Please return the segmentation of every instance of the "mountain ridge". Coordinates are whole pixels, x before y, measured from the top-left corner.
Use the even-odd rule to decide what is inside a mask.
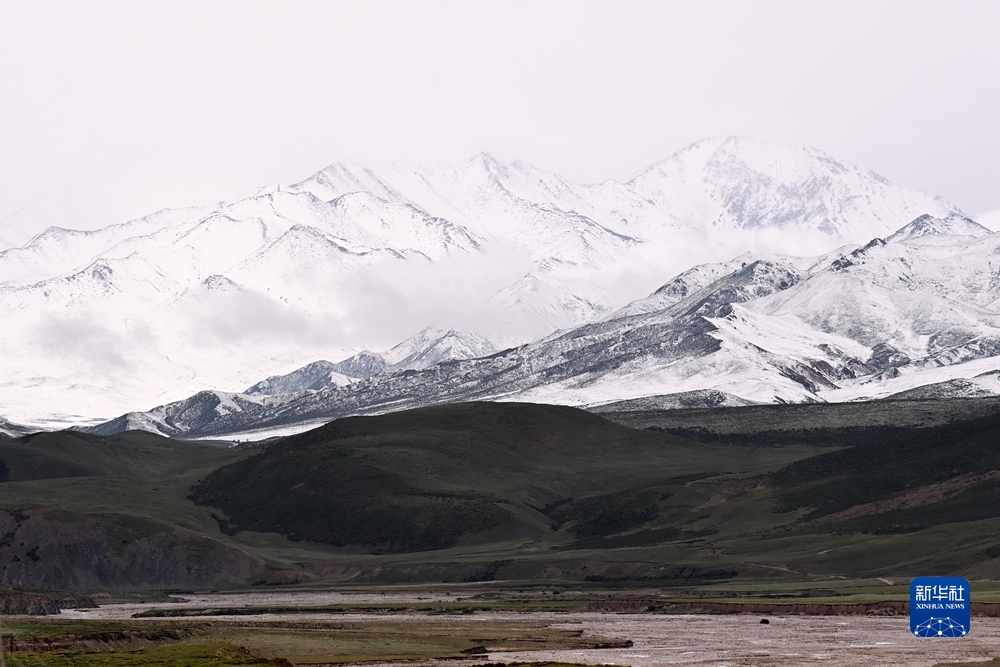
[[[483,153],[458,166],[332,165],[295,185],[270,187],[215,206],[163,212],[89,233],[49,229],[19,248],[0,251],[0,343],[20,353],[0,359],[0,404],[13,420],[70,423],[165,401],[206,387],[233,390],[320,359],[345,359],[364,350],[386,350],[430,327],[488,339],[496,349],[515,347],[607,318],[681,270],[750,252],[754,260],[776,255],[795,244],[824,252],[885,237],[922,214],[941,220],[966,219],[958,208],[935,196],[907,189],[813,149],[729,137],[701,141],[647,168],[629,180],[583,185],[518,161],[505,164]],[[421,363],[483,354],[484,348],[457,349]]]
[[[383,371],[347,384],[312,385],[300,393],[270,396],[270,404],[249,403],[241,410],[212,416],[178,432],[173,425],[160,432],[204,437],[327,420],[355,414],[373,414],[459,401],[488,400],[597,405],[665,394],[727,397],[728,404],[857,400],[884,397],[972,375],[984,377],[965,387],[969,395],[993,395],[989,372],[1000,369],[1000,315],[980,306],[941,295],[944,287],[925,272],[950,259],[981,283],[964,285],[969,294],[995,301],[983,293],[1000,289],[991,272],[1000,235],[970,236],[932,225],[935,231],[889,242],[878,238],[861,247],[811,258],[745,256],[716,265],[698,266],[671,279],[663,287],[604,319],[556,333],[538,341],[476,358],[456,358],[414,369],[383,367]],[[158,409],[165,414],[190,409],[183,401]],[[900,266],[908,280],[900,280]]]

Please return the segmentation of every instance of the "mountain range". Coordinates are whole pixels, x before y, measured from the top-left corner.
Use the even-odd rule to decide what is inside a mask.
[[[138,428],[173,436],[200,437],[230,435],[249,437],[289,432],[348,415],[381,413],[427,405],[474,400],[522,401],[583,406],[657,397],[661,403],[697,396],[687,407],[874,399],[982,396],[1000,393],[999,237],[965,217],[939,219],[924,215],[885,238],[814,257],[746,254],[730,262],[695,267],[674,277],[656,291],[595,322],[553,334],[538,341],[476,358],[447,360],[437,355],[433,364],[391,363],[369,351],[336,364],[316,362],[285,376],[271,377],[240,394],[206,391],[145,413],[131,413],[91,429],[93,433],[108,434]]]
[[[580,185],[522,162],[502,163],[483,153],[456,167],[334,164],[291,186],[275,186],[214,206],[170,210],[94,231],[49,228],[24,245],[0,251],[0,340],[12,353],[1,360],[0,415],[39,426],[87,422],[162,401],[162,407],[121,417],[97,430],[137,426],[174,435],[218,435],[455,400],[486,398],[590,404],[713,388],[749,402],[831,400],[876,396],[961,377],[988,391],[994,375],[972,380],[971,370],[994,371],[997,290],[993,235],[942,198],[909,189],[812,149],[731,138],[700,141],[626,180]],[[179,402],[165,402],[206,387],[218,388]]]

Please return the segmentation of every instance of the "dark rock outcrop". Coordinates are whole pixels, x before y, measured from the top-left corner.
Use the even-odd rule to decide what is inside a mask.
[[[91,598],[70,593],[36,592],[10,591],[12,592],[0,592],[0,614],[7,615],[44,615],[57,614],[61,609],[80,608],[96,608],[97,604]]]
[[[263,571],[263,561],[231,546],[170,526],[132,516],[78,514],[50,508],[32,508],[15,511],[0,511],[0,585],[15,589],[106,590],[131,590],[222,586],[251,580]]]

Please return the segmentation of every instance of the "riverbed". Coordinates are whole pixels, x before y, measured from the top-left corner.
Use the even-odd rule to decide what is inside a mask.
[[[580,630],[586,635],[631,640],[631,648],[510,652],[486,645],[488,653],[460,663],[471,665],[481,662],[550,661],[641,667],[680,665],[720,667],[830,665],[841,667],[898,666],[928,667],[943,662],[987,660],[1000,655],[1000,618],[973,618],[970,634],[962,638],[920,639],[910,634],[906,616],[767,616],[768,624],[758,615],[686,615],[579,612],[544,612],[526,613],[486,611],[464,616],[463,621],[473,623],[531,621]],[[458,599],[450,594],[401,595],[322,593],[185,595],[183,602],[111,604],[88,610],[65,610],[61,615],[72,618],[126,619],[149,608],[294,606],[309,607],[337,604],[392,604],[417,600],[452,601]],[[355,621],[371,623],[435,623],[455,621],[453,617],[413,613],[295,613],[294,621],[343,623],[346,616]],[[288,621],[290,614],[268,614],[201,616],[201,620],[244,622]],[[457,663],[451,660],[437,663],[454,667]],[[164,619],[148,618],[142,622],[157,623]]]

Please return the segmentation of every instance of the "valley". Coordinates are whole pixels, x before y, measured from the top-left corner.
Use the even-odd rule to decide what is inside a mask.
[[[944,664],[947,659],[992,659],[1000,605],[997,484],[1000,407],[992,398],[649,410],[649,401],[618,405],[604,416],[565,406],[476,402],[341,419],[301,434],[235,446],[230,441],[183,441],[136,430],[106,436],[67,431],[0,438],[0,560],[6,589],[74,590],[86,594],[51,596],[63,610],[50,617],[3,617],[8,664],[138,667],[166,662],[201,667],[238,664],[337,664],[363,662],[552,664],[556,663],[711,664],[738,654],[746,664],[797,665],[833,659],[844,665]],[[974,633],[959,653],[931,650],[905,633],[906,581],[926,572],[963,575],[973,580]]]
[[[479,155],[460,168],[334,165],[297,184],[270,188],[216,206],[168,211],[88,233],[50,227],[23,246],[0,251],[0,340],[20,353],[0,358],[0,601],[9,612],[58,614],[10,619],[10,665],[291,664],[458,660],[554,665],[601,662],[712,664],[735,650],[747,664],[803,664],[836,658],[841,665],[941,659],[905,642],[858,639],[894,636],[910,578],[932,572],[969,577],[984,639],[967,645],[962,658],[986,658],[1000,605],[1000,458],[1000,328],[997,236],[940,198],[903,188],[814,150],[730,138],[699,142],[625,182],[582,187],[528,165]],[[696,648],[665,640],[677,632],[699,637]]]

